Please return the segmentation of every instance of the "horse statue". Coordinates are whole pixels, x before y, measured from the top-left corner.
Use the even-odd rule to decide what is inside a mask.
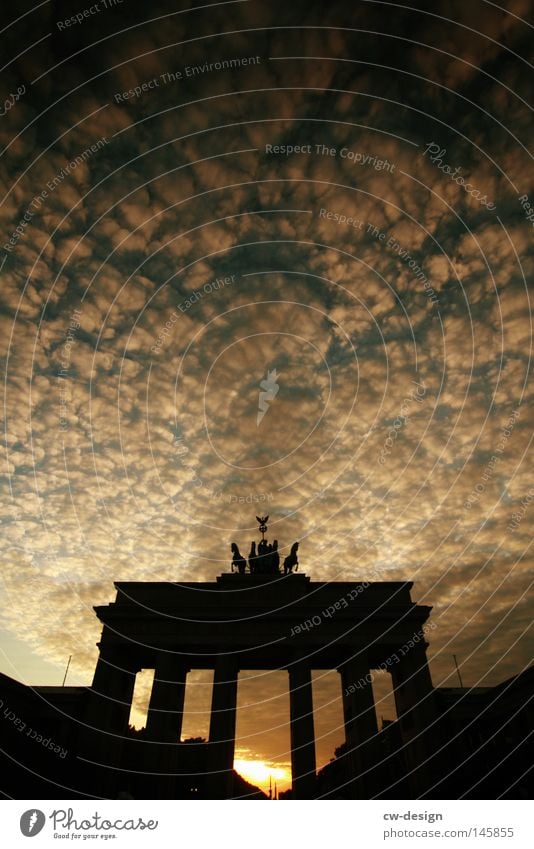
[[[289,554],[284,560],[284,575],[287,575],[288,573],[292,573],[293,569],[298,570],[298,564],[297,551],[299,546],[299,542],[295,542],[292,546]]]
[[[245,558],[241,554],[237,545],[234,541],[231,545],[232,557],[232,572],[234,571],[234,567],[237,567],[239,574],[245,574],[246,567],[247,563]]]

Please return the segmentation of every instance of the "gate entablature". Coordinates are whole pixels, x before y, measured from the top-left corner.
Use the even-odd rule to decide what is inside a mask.
[[[379,668],[390,655],[406,646],[414,635],[420,634],[432,608],[412,603],[410,594],[411,582],[313,582],[302,573],[288,580],[249,583],[249,576],[222,574],[215,582],[173,583],[118,582],[116,603],[94,609],[104,625],[101,646],[127,649],[138,658],[139,666],[152,669],[157,652],[165,651],[181,655],[197,668],[213,668],[212,657],[229,651],[244,661],[246,668],[285,668],[294,650],[308,653],[310,668],[337,668],[339,657],[366,649],[370,668]]]

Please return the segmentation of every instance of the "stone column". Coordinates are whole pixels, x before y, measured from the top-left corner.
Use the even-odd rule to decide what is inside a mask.
[[[427,644],[421,633],[420,640],[405,652],[391,668],[397,714],[405,747],[405,756],[415,799],[432,786],[432,766],[430,762],[435,746],[436,729],[431,727],[436,717],[433,687],[426,655]]]
[[[180,772],[180,741],[183,718],[186,682],[188,669],[179,655],[161,651],[156,659],[154,680],[149,705],[146,726],[146,753],[142,746],[137,748],[145,768],[152,773],[152,789],[158,798],[167,799],[176,798],[176,777]]]
[[[175,743],[180,742],[182,726],[187,672],[189,671],[180,657],[168,652],[162,652],[157,660],[154,679],[148,711],[146,728],[147,736],[152,741]]]
[[[377,793],[377,763],[379,759],[377,741],[378,731],[372,685],[372,676],[370,671],[366,653],[362,652],[343,663],[339,670],[341,676],[343,709],[347,750],[346,760],[348,768],[349,783],[343,792],[350,798],[370,799]]]
[[[102,647],[97,664],[92,685],[88,692],[87,706],[83,723],[80,727],[78,750],[84,777],[88,788],[93,795],[96,791],[102,798],[115,798],[121,789],[127,789],[125,783],[127,779],[117,769],[120,765],[127,732],[136,675],[138,668],[132,658],[132,649]]]
[[[290,729],[293,797],[297,799],[313,799],[316,795],[316,765],[311,670],[308,662],[303,659],[296,661],[289,666],[290,708]]]
[[[102,649],[96,666],[92,684],[89,693],[89,701],[86,722],[100,731],[123,736],[127,731],[136,675],[138,668],[124,650],[116,649]]]
[[[231,660],[221,656],[217,661],[214,670],[214,676],[210,723],[208,754],[209,781],[212,788],[212,797],[217,798],[231,798],[233,794],[233,764],[235,748],[236,715],[237,703],[237,683],[238,671],[237,667]]]

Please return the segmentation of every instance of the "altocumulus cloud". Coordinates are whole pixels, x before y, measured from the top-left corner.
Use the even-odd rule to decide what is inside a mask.
[[[300,538],[303,568],[317,579],[414,579],[417,599],[435,606],[430,658],[436,684],[450,675],[450,642],[465,658],[468,683],[499,681],[527,664],[525,592],[529,585],[528,516],[512,534],[506,528],[530,486],[524,455],[530,442],[528,370],[531,336],[528,290],[530,226],[516,198],[527,193],[525,77],[528,2],[513,3],[510,13],[437,4],[438,18],[408,9],[385,20],[379,4],[350,10],[340,3],[291,10],[248,3],[175,13],[153,4],[151,24],[126,4],[68,32],[58,31],[51,8],[16,24],[20,44],[52,30],[53,36],[6,69],[6,91],[24,82],[28,91],[0,122],[3,233],[12,234],[30,205],[75,157],[103,138],[107,142],[66,174],[38,205],[12,250],[3,252],[1,330],[5,369],[6,445],[2,510],[3,628],[23,639],[38,656],[60,663],[70,652],[79,678],[90,678],[99,633],[92,606],[112,598],[112,580],[206,580],[227,567],[231,540],[248,549],[256,507],[239,500],[271,493],[272,532],[285,547]],[[497,206],[489,211],[423,153],[432,141],[446,151],[445,161]],[[316,685],[323,721],[337,721],[335,679],[320,675]],[[272,688],[261,677],[242,723],[243,747]],[[259,426],[257,422],[259,383],[275,368],[280,389]],[[186,77],[184,67],[254,55],[259,62]],[[275,721],[257,754],[287,762]],[[515,410],[514,427],[489,475],[484,473]],[[319,760],[327,760],[336,741],[327,735],[319,743]],[[425,388],[421,403],[405,406],[415,384]],[[157,79],[134,97],[114,96]],[[208,282],[233,277],[232,284],[206,290]],[[389,437],[387,463],[377,462]],[[299,152],[268,153],[285,145]],[[166,327],[160,351],[152,350]]]

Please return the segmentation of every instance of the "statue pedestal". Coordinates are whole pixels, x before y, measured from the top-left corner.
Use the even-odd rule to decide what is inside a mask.
[[[310,579],[303,573],[289,573],[285,575],[281,572],[271,574],[251,573],[240,574],[236,572],[223,573],[217,577],[217,584],[228,586],[228,588],[235,588],[238,586],[257,586],[265,583],[280,582],[280,588],[287,582],[297,582],[302,585],[310,582]]]

